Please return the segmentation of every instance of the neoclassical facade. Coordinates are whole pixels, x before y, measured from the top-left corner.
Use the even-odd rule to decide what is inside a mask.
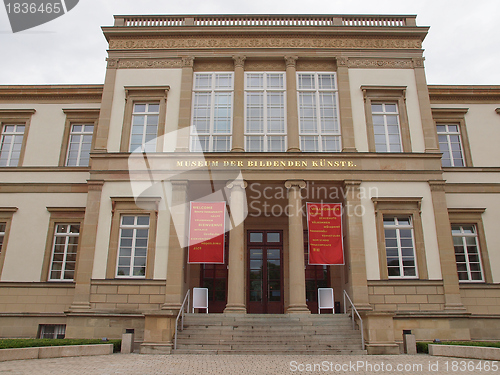
[[[105,82],[100,85],[0,86],[0,337],[57,337],[80,338],[120,337],[125,328],[135,328],[137,343],[170,351],[176,317],[187,291],[195,287],[209,288],[209,312],[225,314],[317,314],[317,288],[333,288],[337,309],[342,309],[344,290],[351,298],[364,321],[368,353],[397,353],[404,329],[411,329],[418,340],[496,339],[500,331],[500,241],[497,213],[500,209],[500,156],[496,141],[500,136],[500,86],[435,86],[426,83],[422,43],[429,28],[417,26],[415,16],[186,16],[116,16],[114,26],[102,28],[109,45]],[[190,202],[227,202],[224,264],[187,263]],[[341,203],[345,265],[308,265],[308,231],[304,208],[306,203]]]

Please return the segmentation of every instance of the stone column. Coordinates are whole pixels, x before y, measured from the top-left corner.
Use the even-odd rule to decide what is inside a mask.
[[[429,182],[431,193],[435,219],[438,244],[441,267],[445,298],[445,310],[458,310],[462,312],[466,310],[461,301],[458,276],[453,241],[451,233],[451,228],[446,200],[445,187],[445,181],[441,180],[434,180]]]
[[[238,152],[244,152],[245,148],[244,147],[244,68],[245,56],[233,56],[234,64],[234,98],[233,121],[232,146],[231,151]]]
[[[342,149],[343,152],[357,152],[355,145],[355,141],[352,109],[351,100],[351,92],[349,80],[348,65],[348,57],[339,57],[337,60],[337,79],[338,85],[340,125],[341,127]]]
[[[180,101],[178,125],[177,139],[176,152],[189,152],[189,141],[190,135],[189,128],[191,124],[192,91],[193,87],[193,75],[194,57],[182,57],[182,67],[181,86]]]
[[[235,227],[231,225],[231,231],[229,237],[228,283],[228,289],[227,304],[224,313],[246,313],[245,292],[245,265],[244,230],[245,194],[245,189],[248,184],[244,181],[234,181],[226,186],[231,190],[230,198],[231,210],[231,223],[241,223]]]
[[[432,115],[430,100],[429,96],[428,87],[426,80],[424,65],[424,57],[419,58],[414,58],[413,61],[414,71],[417,88],[417,93],[420,109],[421,120],[424,136],[425,152],[440,152],[435,125]]]
[[[70,311],[85,310],[89,310],[91,307],[90,303],[91,283],[94,261],[95,248],[101,198],[104,181],[100,180],[88,180],[88,191],[87,202],[82,232],[80,236],[81,242],[80,248],[77,257],[77,265],[75,281],[75,290],[73,302],[70,307]]]
[[[348,268],[349,282],[351,298],[358,311],[367,311],[372,310],[368,297],[367,275],[366,268],[365,253],[362,216],[360,196],[360,189],[361,181],[355,180],[344,180],[345,198],[344,216],[345,218],[344,232],[347,238],[348,260]]]
[[[185,253],[186,249],[182,246],[187,243],[186,237],[188,228],[187,225],[187,197],[188,181],[184,180],[179,180],[175,181],[171,181],[172,187],[172,197],[170,211],[171,216],[170,227],[167,272],[166,282],[165,301],[161,310],[179,310],[183,302],[185,291],[185,279],[184,275],[186,264]],[[178,225],[174,225],[174,217],[176,224]]]
[[[96,130],[96,136],[94,150],[96,152],[107,152],[107,146],[110,124],[111,112],[115,88],[116,77],[119,60],[117,59],[113,59],[107,58],[107,67],[105,80],[103,90],[98,126]]]
[[[289,249],[289,275],[290,303],[286,311],[288,313],[310,313],[306,303],[305,273],[304,256],[303,221],[302,200],[300,190],[306,187],[306,183],[302,180],[289,180],[285,182],[285,186],[288,190],[288,218],[289,224],[288,231],[289,241],[288,245]]]
[[[296,70],[296,62],[299,57],[293,56],[285,56],[286,70],[286,91],[287,113],[287,152],[300,152],[299,126],[298,119],[297,93]]]

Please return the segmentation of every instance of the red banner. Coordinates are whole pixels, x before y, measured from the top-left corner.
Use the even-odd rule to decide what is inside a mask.
[[[206,203],[196,202],[191,202],[190,209],[189,241],[188,254],[188,263],[199,263],[224,264],[224,244],[225,222],[225,202],[210,202]]]
[[[308,234],[309,254],[309,265],[344,265],[344,260],[342,226],[342,205],[339,203],[331,204],[317,203],[307,203]]]

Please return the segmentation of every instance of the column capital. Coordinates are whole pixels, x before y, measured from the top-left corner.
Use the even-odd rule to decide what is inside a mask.
[[[361,180],[344,180],[344,183],[345,187],[358,188],[359,188],[362,182]]]
[[[226,187],[229,189],[237,188],[244,189],[246,188],[248,184],[247,183],[245,180],[235,180],[226,184]]]
[[[104,180],[88,180],[87,183],[89,192],[90,191],[102,191],[103,186],[104,184]]]
[[[303,180],[288,180],[285,182],[285,186],[288,190],[289,189],[296,187],[300,189],[302,189],[306,187],[306,182]]]
[[[425,59],[424,57],[420,57],[418,58],[414,58],[412,59],[413,63],[413,67],[416,68],[424,68],[424,63]]]
[[[107,68],[110,69],[114,69],[118,68],[119,59],[107,58],[106,57],[107,64]]]
[[[184,67],[188,67],[192,68],[194,65],[194,57],[192,56],[185,56],[181,58],[181,65],[184,69]]]
[[[428,181],[431,191],[440,191],[444,192],[445,190],[446,181],[444,180],[430,180]]]
[[[187,188],[189,182],[187,181],[189,180],[170,180],[171,185],[173,190],[182,190]]]
[[[296,62],[298,58],[298,56],[285,56],[284,59],[285,59],[285,63],[287,68],[290,67],[296,68]]]
[[[246,56],[242,55],[233,55],[232,57],[234,64],[234,68],[239,67],[243,68],[244,67],[245,59],[246,61]]]
[[[347,67],[348,65],[349,58],[347,57],[338,57],[336,58],[337,62],[337,66],[343,66]]]

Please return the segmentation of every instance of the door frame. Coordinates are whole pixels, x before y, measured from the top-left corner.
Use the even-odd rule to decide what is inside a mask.
[[[246,286],[247,294],[246,299],[247,309],[247,313],[251,314],[255,313],[268,314],[268,313],[283,314],[284,312],[285,299],[284,286],[284,249],[285,245],[284,240],[284,229],[246,229],[246,254],[247,252],[246,261]],[[263,285],[262,289],[263,295],[262,311],[254,312],[251,311],[251,303],[253,304],[256,302],[250,302],[250,247],[261,247],[263,250],[263,266],[262,270],[263,274]],[[267,296],[268,288],[267,283],[267,248],[280,247],[280,293],[281,299],[278,306],[273,308],[269,309],[269,301],[267,301]],[[279,232],[281,241],[278,245],[273,245],[273,243],[268,244],[266,240],[266,234],[269,232]],[[265,241],[254,246],[250,241],[250,232],[259,232],[264,233],[263,238]],[[264,267],[264,250],[266,250],[266,263]],[[265,268],[266,272],[264,273]]]

